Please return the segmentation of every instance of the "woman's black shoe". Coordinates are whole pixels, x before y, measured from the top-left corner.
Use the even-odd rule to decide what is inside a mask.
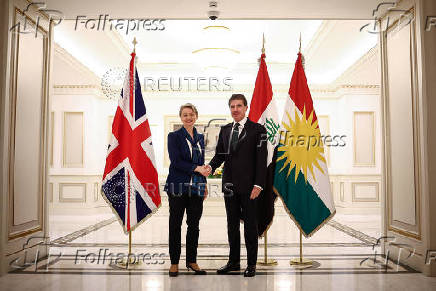
[[[190,264],[187,264],[186,266],[188,270],[191,270],[195,272],[195,275],[206,275],[207,273],[206,271],[199,269],[201,270],[197,270],[193,268],[192,267]]]

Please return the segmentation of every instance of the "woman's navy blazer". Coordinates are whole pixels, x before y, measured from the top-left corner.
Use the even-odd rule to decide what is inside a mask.
[[[191,181],[191,177],[194,173],[196,167],[204,164],[205,152],[204,135],[197,133],[199,136],[198,141],[201,151],[200,165],[192,163],[192,156],[190,148],[188,145],[189,141],[185,138],[184,127],[178,130],[170,133],[169,132],[167,141],[168,145],[168,150],[170,161],[169,173],[166,182],[164,190],[169,194],[176,194],[180,195],[185,193],[189,193],[189,185]]]

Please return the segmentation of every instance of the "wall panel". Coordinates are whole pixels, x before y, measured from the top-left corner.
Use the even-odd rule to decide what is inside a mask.
[[[84,167],[84,116],[83,112],[65,112],[64,115],[63,140],[63,167],[69,168]]]

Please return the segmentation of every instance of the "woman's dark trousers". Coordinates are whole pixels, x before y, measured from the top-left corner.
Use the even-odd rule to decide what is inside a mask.
[[[169,220],[169,249],[171,264],[178,264],[179,262],[181,251],[181,227],[185,210],[186,208],[187,217],[186,254],[186,263],[196,263],[197,252],[199,233],[199,223],[203,209],[203,197],[191,194],[191,195],[186,194],[180,195],[173,195],[169,194],[169,213],[170,211]]]

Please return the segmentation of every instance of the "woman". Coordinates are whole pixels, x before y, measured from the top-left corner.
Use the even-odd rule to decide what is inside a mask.
[[[208,172],[204,165],[205,146],[204,141],[204,136],[196,131],[194,124],[198,117],[198,111],[194,105],[188,103],[180,106],[179,115],[183,124],[182,128],[168,134],[168,150],[170,161],[169,174],[166,181],[165,190],[168,194],[170,215],[169,218],[169,250],[171,262],[171,266],[169,270],[169,274],[172,278],[178,275],[178,266],[181,250],[181,226],[185,209],[187,214],[186,257],[186,266],[189,270],[193,270],[195,274],[202,275],[206,274],[205,270],[201,270],[196,261],[199,232],[199,221],[201,217],[203,208],[203,200],[207,197],[206,177]]]

